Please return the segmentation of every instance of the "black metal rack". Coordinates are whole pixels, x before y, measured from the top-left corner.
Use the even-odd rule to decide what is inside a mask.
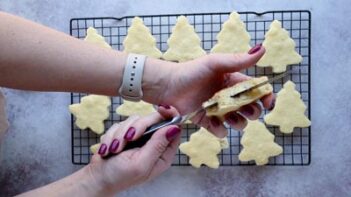
[[[291,65],[290,68],[294,71],[284,78],[273,83],[274,92],[278,92],[285,81],[292,80],[296,85],[297,90],[301,93],[303,100],[308,107],[307,114],[311,119],[311,60],[310,56],[311,52],[311,12],[304,10],[290,10],[288,11],[270,11],[261,13],[251,12],[239,12],[251,37],[251,46],[263,42],[265,33],[268,29],[271,22],[276,19],[282,22],[283,27],[289,31],[296,44],[296,49],[303,58],[303,62],[297,65]],[[156,39],[158,48],[163,52],[167,50],[167,40],[171,33],[171,29],[174,25],[178,16],[185,15],[193,26],[202,40],[202,47],[208,52],[216,42],[216,35],[220,30],[222,25],[227,19],[230,13],[197,13],[195,14],[179,14],[139,16],[144,20],[144,24],[149,27],[153,35]],[[275,127],[268,126],[269,130],[276,135],[275,141],[282,146],[284,150],[283,154],[270,159],[269,165],[309,165],[311,160],[311,128],[296,128],[292,134],[283,134]],[[127,30],[134,16],[120,17],[122,18],[107,17],[85,18],[73,18],[70,22],[70,34],[76,38],[83,39],[86,35],[87,28],[91,26],[97,29],[98,31],[114,49],[123,50],[122,43],[127,33]],[[74,118],[72,115],[72,162],[75,164],[85,164],[89,163],[91,154],[88,148],[99,141],[99,136],[88,130],[81,130],[74,125]],[[230,148],[222,151],[219,155],[221,166],[245,165],[253,165],[253,162],[241,162],[237,159],[241,149],[240,140],[242,133],[238,131],[228,128],[229,133],[228,137],[230,144]],[[111,115],[105,123],[106,128],[125,119],[115,113],[115,108],[121,104],[121,100],[119,97],[111,98],[112,103],[110,111]],[[270,68],[265,68],[253,67],[244,72],[251,76],[266,76],[270,77],[274,76]],[[183,131],[182,141],[187,141],[191,133],[199,129],[194,125],[184,125]],[[189,165],[187,156],[178,152],[173,165]],[[75,93],[71,93],[71,103],[76,103],[80,102],[80,98],[87,94]]]

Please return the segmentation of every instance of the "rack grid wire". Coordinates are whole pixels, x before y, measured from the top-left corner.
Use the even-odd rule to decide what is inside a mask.
[[[290,10],[288,11],[270,11],[261,13],[251,12],[239,12],[241,18],[246,25],[247,30],[251,37],[251,46],[258,44],[263,42],[265,33],[269,28],[270,23],[274,20],[278,20],[282,22],[283,27],[289,31],[291,38],[293,38],[296,44],[296,51],[303,57],[303,61],[299,64],[289,66],[292,72],[282,79],[272,83],[275,93],[279,91],[286,80],[292,80],[296,85],[297,90],[301,93],[303,101],[308,107],[306,113],[311,120],[311,61],[310,57],[311,49],[311,13],[306,10]],[[187,17],[191,25],[193,25],[202,42],[202,47],[208,52],[216,43],[216,36],[221,29],[222,24],[227,20],[230,13],[197,13],[192,14],[151,15],[143,16],[138,16],[143,19],[144,23],[151,31],[152,35],[156,38],[158,47],[163,53],[168,49],[167,41],[178,16],[183,15]],[[275,136],[275,142],[281,145],[284,149],[283,154],[276,157],[270,158],[268,165],[309,165],[311,160],[311,127],[305,128],[296,128],[292,134],[282,134],[277,127],[268,126],[268,128]],[[108,17],[80,18],[73,18],[70,22],[70,34],[76,38],[83,39],[86,35],[87,28],[91,26],[97,29],[98,31],[113,48],[119,50],[123,50],[123,41],[126,36],[128,27],[129,27],[134,16],[120,17],[122,18]],[[79,129],[74,123],[75,119],[72,115],[71,121],[72,133],[72,162],[75,164],[86,164],[90,162],[91,153],[88,148],[99,141],[99,136],[92,132],[88,129],[84,130]],[[228,139],[230,144],[229,148],[222,151],[219,156],[221,166],[250,165],[254,165],[254,162],[242,162],[238,160],[238,155],[242,148],[240,144],[242,133],[233,129],[228,127],[229,134]],[[122,102],[121,97],[113,97],[111,106],[109,119],[105,121],[105,128],[109,128],[113,124],[126,119],[116,114],[115,110]],[[264,76],[273,77],[275,75],[270,68],[261,68],[255,66],[244,71],[247,75],[254,76]],[[178,151],[172,165],[181,166],[189,165],[189,160],[187,156]],[[194,125],[183,125],[182,142],[189,140],[189,135],[199,128]],[[76,93],[71,93],[71,103],[79,103],[81,98],[88,94]],[[265,109],[260,119],[268,112]]]

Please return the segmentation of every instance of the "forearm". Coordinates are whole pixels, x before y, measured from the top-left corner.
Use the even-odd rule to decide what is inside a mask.
[[[0,86],[19,89],[42,91],[55,91],[80,92],[110,95],[118,95],[118,89],[122,81],[124,65],[127,54],[114,50],[101,48],[43,26],[21,18],[0,12],[0,54]],[[143,81],[143,89],[147,90],[152,89],[157,84],[162,84],[161,79],[154,75],[153,70],[158,70],[163,61],[148,58],[145,65]],[[151,95],[146,92],[146,100],[156,103],[157,101],[151,98],[147,98]]]
[[[89,166],[87,166],[71,175],[64,178],[48,185],[29,191],[20,195],[21,196],[53,196],[51,197],[58,196],[87,196],[85,197],[112,196],[114,193],[111,191],[109,191],[105,188],[101,187],[101,180],[95,180],[95,177],[91,173]]]

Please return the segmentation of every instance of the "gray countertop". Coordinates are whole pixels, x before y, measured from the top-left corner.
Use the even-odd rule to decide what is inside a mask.
[[[351,59],[350,55],[351,47],[351,15],[349,9],[351,5],[351,0],[341,0],[337,1],[325,0],[308,1],[304,0],[279,0],[263,1],[259,0],[225,1],[202,0],[182,1],[173,0],[163,1],[139,1],[135,0],[103,1],[75,1],[63,0],[59,1],[37,0],[0,0],[0,10],[19,15],[67,33],[69,32],[69,19],[74,17],[140,15],[170,13],[218,12],[237,10],[242,11],[257,11],[299,9],[309,9],[312,13],[312,132],[312,161],[310,166],[278,167],[222,167],[216,171],[205,168],[197,170],[190,167],[173,167],[156,180],[131,189],[121,194],[121,196],[178,196],[303,196],[349,196],[351,189],[351,142],[351,108],[348,103],[351,98]],[[48,183],[70,174],[80,167],[71,164],[70,116],[67,107],[71,101],[68,93],[45,93],[29,92],[6,89],[4,94],[7,98],[7,110],[11,126],[2,147],[0,170],[0,196],[13,195]]]

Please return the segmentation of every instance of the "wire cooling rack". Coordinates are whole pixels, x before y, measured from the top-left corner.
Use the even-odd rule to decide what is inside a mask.
[[[310,99],[311,95],[311,61],[310,57],[311,49],[311,12],[302,10],[296,10],[294,11],[270,11],[261,13],[251,12],[239,12],[251,37],[251,46],[263,42],[265,33],[268,29],[271,22],[276,19],[281,21],[284,28],[289,31],[296,44],[296,50],[302,55],[303,60],[300,64],[289,66],[294,71],[284,78],[273,83],[274,92],[278,92],[286,80],[292,80],[301,94],[304,102],[308,107],[306,112],[311,119],[310,111],[311,107]],[[311,160],[311,128],[296,128],[292,134],[282,134],[277,128],[268,126],[269,130],[275,135],[275,141],[283,147],[284,151],[281,155],[271,158],[268,165],[309,165]],[[119,18],[109,17],[85,18],[75,18],[70,20],[70,32],[72,36],[81,39],[85,38],[87,28],[91,26],[97,29],[98,31],[114,49],[123,50],[122,43],[127,33],[127,30],[134,16],[127,16]],[[222,23],[227,20],[230,13],[199,13],[195,14],[184,14],[195,28],[202,41],[202,47],[208,52],[216,43],[216,35],[220,31]],[[72,115],[72,162],[75,164],[85,164],[89,163],[91,155],[89,147],[99,141],[99,136],[88,130],[81,130],[74,125],[74,118]],[[140,16],[144,21],[145,25],[150,28],[153,35],[156,39],[158,48],[164,53],[167,49],[167,40],[176,21],[178,14],[170,15],[160,15]],[[248,165],[253,165],[253,162],[240,162],[237,157],[242,148],[240,144],[242,133],[238,131],[228,128],[229,133],[228,137],[230,144],[230,148],[222,151],[219,155],[221,166]],[[113,123],[122,121],[126,118],[118,116],[114,111],[121,103],[121,99],[118,97],[111,98],[112,104],[110,111],[110,117],[105,123],[106,128],[110,127]],[[269,68],[252,67],[244,72],[251,76],[266,76],[271,77],[275,76]],[[194,125],[184,125],[183,130],[182,141],[188,141],[190,134],[199,128]],[[178,151],[175,159],[172,165],[189,165],[188,157]],[[81,97],[87,95],[79,93],[71,93],[71,103],[76,103],[80,102]]]

